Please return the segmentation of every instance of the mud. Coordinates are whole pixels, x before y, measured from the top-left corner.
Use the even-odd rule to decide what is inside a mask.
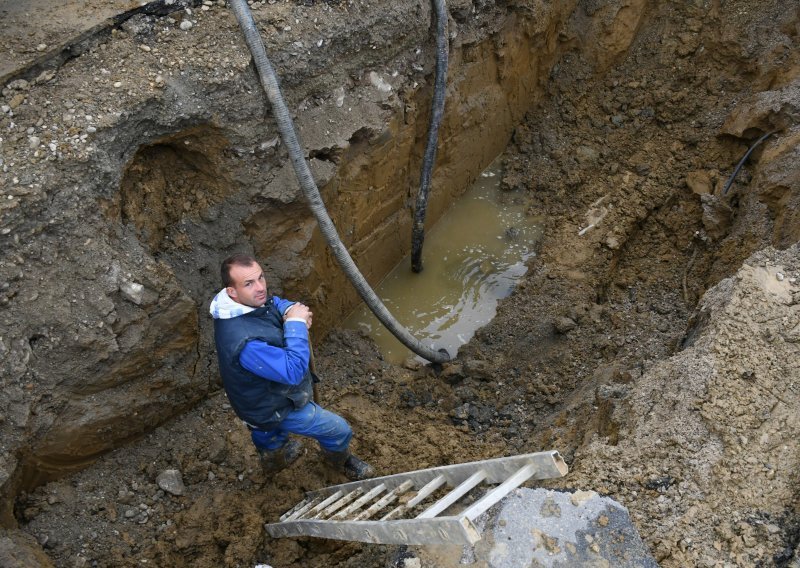
[[[400,367],[386,363],[367,339],[333,325],[351,302],[301,203],[250,71],[232,18],[216,4],[193,15],[192,36],[177,33],[180,16],[114,34],[106,46],[76,59],[52,78],[3,90],[2,263],[2,484],[15,503],[5,511],[0,558],[12,566],[45,554],[55,566],[250,566],[389,566],[397,549],[306,539],[269,540],[261,529],[308,490],[343,480],[323,466],[312,448],[292,470],[264,479],[249,441],[217,389],[205,304],[215,287],[216,264],[225,253],[241,247],[272,255],[272,281],[328,313],[316,348],[324,403],[343,414],[356,429],[355,450],[384,473],[541,449],[561,450],[572,472],[553,487],[596,490],[623,503],[661,566],[786,566],[797,560],[798,502],[798,230],[798,14],[777,2],[642,2],[605,3],[450,3],[453,71],[437,175],[454,182],[437,192],[435,213],[504,146],[505,184],[526,192],[529,214],[547,218],[545,236],[518,291],[501,303],[496,317],[444,369]],[[380,5],[285,3],[256,5],[319,180],[340,228],[372,279],[400,253],[411,216],[393,213],[411,197],[424,128],[428,59],[428,8],[424,3]],[[778,130],[753,154],[727,195],[720,194],[726,177],[753,141],[769,130]],[[166,495],[154,482],[163,469],[180,469],[187,489],[183,496]],[[370,82],[369,69],[394,85],[391,97]],[[317,38],[332,42],[328,52],[298,48]],[[390,234],[392,246],[368,245]],[[341,85],[347,102],[336,106]]]

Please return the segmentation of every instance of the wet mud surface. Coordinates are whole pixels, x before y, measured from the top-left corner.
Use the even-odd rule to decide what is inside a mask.
[[[654,4],[642,1],[601,6],[580,2],[558,36],[565,48],[544,86],[544,96],[517,127],[503,157],[506,186],[522,193],[528,214],[546,219],[544,237],[517,290],[500,304],[495,319],[475,335],[456,360],[441,367],[387,364],[365,336],[334,328],[315,346],[322,403],[346,417],[355,429],[354,450],[383,474],[547,449],[558,449],[571,467],[567,478],[543,486],[608,494],[629,509],[643,539],[661,566],[789,566],[798,559],[800,430],[800,256],[797,219],[800,76],[798,15],[777,2],[707,2]],[[268,539],[262,527],[300,499],[304,491],[345,481],[324,466],[309,442],[306,455],[290,469],[267,480],[261,471],[246,431],[234,418],[222,393],[213,389],[195,408],[100,459],[88,469],[18,495],[13,512],[17,527],[3,531],[0,552],[63,566],[233,566],[384,567],[403,555],[397,548],[308,539]],[[749,161],[726,196],[720,188],[754,139],[771,129],[779,130]],[[180,496],[160,490],[155,478],[166,469],[179,469],[185,486]]]

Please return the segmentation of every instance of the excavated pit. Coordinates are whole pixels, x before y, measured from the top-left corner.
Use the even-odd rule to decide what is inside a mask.
[[[529,215],[545,219],[542,242],[518,288],[451,363],[441,368],[390,365],[366,338],[337,325],[358,300],[326,249],[297,187],[232,16],[218,3],[162,18],[141,14],[49,76],[3,85],[0,268],[0,479],[3,495],[0,565],[208,566],[394,566],[412,554],[426,567],[441,566],[430,552],[302,539],[269,540],[261,529],[309,490],[343,481],[321,463],[313,448],[291,469],[266,480],[247,436],[219,390],[207,304],[216,289],[218,262],[232,251],[249,250],[264,258],[273,290],[312,304],[322,401],[354,425],[354,450],[385,473],[547,449],[561,450],[572,473],[550,487],[599,491],[626,506],[661,566],[790,565],[798,560],[798,329],[798,96],[800,20],[779,2],[655,4],[648,1],[549,3],[530,0],[516,4],[451,2],[451,72],[429,219],[432,224],[498,153],[507,186],[526,195]],[[427,121],[431,68],[430,7],[422,2],[381,4],[276,2],[254,4],[316,179],[343,240],[374,284],[408,251],[412,207]],[[777,130],[753,155],[725,197],[720,191],[730,171],[758,135]],[[155,482],[165,469],[179,469],[186,487],[182,496],[165,493]]]

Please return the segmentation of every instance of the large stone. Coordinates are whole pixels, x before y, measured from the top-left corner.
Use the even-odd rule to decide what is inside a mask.
[[[44,568],[52,568],[53,564],[32,536],[19,530],[4,530],[0,529],[0,565],[4,568],[29,568],[33,567]]]
[[[169,469],[161,472],[157,477],[156,482],[160,489],[173,495],[180,496],[184,494],[186,489],[180,471],[173,469]]]
[[[654,568],[658,566],[631,520],[627,509],[615,500],[601,496],[593,491],[559,492],[550,490],[521,488],[513,491],[487,512],[476,519],[475,523],[482,534],[482,539],[472,547],[417,547],[411,552],[422,561],[422,565],[440,568],[457,568],[465,564],[493,568],[601,566],[619,568]]]
[[[475,555],[486,561],[489,568],[514,568],[522,566],[612,566],[616,568],[636,568],[657,567],[656,563],[631,521],[628,510],[613,499],[589,491],[572,494],[541,489],[523,489],[513,492],[502,501],[497,513],[490,516],[484,538],[475,548]]]

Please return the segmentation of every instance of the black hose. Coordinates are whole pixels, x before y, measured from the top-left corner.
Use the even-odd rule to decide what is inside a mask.
[[[295,132],[292,120],[281,93],[276,74],[268,58],[261,38],[246,0],[228,0],[241,28],[257,69],[261,82],[273,110],[282,140],[286,147],[300,185],[318,222],[321,231],[338,262],[364,301],[379,320],[394,336],[415,353],[432,362],[441,363],[451,359],[448,354],[423,345],[398,323],[374,292],[356,266],[339,237],[335,227],[327,211],[306,161]]]
[[[726,195],[730,187],[733,183],[738,173],[750,155],[755,149],[758,146],[768,137],[777,131],[770,131],[760,137],[746,152],[737,165],[732,174],[726,183],[722,191],[722,195]]]
[[[424,241],[424,228],[430,184],[437,151],[438,137],[438,132],[444,112],[448,59],[448,42],[447,31],[448,15],[444,0],[433,0],[436,15],[437,27],[437,47],[434,92],[427,140],[420,177],[420,187],[417,197],[411,242],[411,264],[413,272],[418,273],[422,271],[422,249]]]

